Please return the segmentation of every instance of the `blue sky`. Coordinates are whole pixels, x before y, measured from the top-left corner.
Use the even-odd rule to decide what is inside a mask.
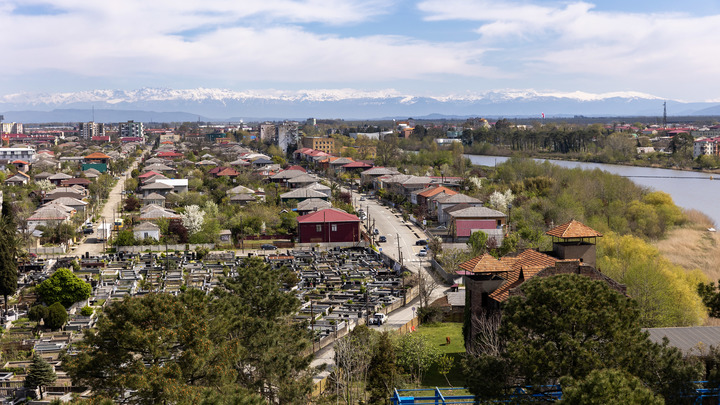
[[[472,94],[505,89],[531,89],[543,92],[583,92],[596,93],[633,91],[686,101],[720,100],[719,63],[720,53],[720,2],[705,0],[633,0],[579,1],[511,0],[103,0],[0,0],[0,47],[4,59],[0,67],[0,95],[21,92],[68,92],[96,89],[136,89],[144,87],[194,88],[198,87],[237,90],[293,91],[319,89],[355,89],[365,91],[392,90],[401,94],[438,96]]]

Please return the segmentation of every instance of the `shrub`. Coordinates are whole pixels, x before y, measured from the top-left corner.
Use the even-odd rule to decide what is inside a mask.
[[[93,314],[94,310],[89,306],[84,306],[81,310],[81,315],[86,316],[90,316]]]
[[[67,312],[64,306],[60,302],[56,302],[49,307],[48,308],[48,313],[45,319],[45,326],[49,327],[50,329],[55,330],[60,329],[66,322],[68,317]]]

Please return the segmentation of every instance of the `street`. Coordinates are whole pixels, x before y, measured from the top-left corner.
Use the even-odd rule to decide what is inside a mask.
[[[121,176],[117,183],[109,193],[109,197],[104,206],[97,222],[94,223],[94,230],[93,234],[89,234],[74,250],[75,255],[83,255],[88,252],[91,256],[96,256],[102,254],[106,244],[96,239],[98,233],[97,230],[99,225],[104,223],[108,224],[112,224],[115,216],[119,216],[121,211],[120,203],[122,199],[121,193],[124,189],[126,176]],[[141,158],[138,158],[126,171],[128,173],[137,167]]]

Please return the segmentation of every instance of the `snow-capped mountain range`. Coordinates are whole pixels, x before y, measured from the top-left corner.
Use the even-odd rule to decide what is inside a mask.
[[[326,118],[360,119],[399,118],[432,116],[540,117],[543,112],[546,117],[583,115],[588,116],[661,116],[664,99],[653,95],[637,92],[588,93],[584,92],[541,92],[533,90],[502,90],[441,96],[419,96],[404,94],[393,89],[373,91],[349,89],[329,89],[293,91],[263,90],[238,91],[206,88],[185,89],[143,88],[136,90],[99,90],[59,93],[21,93],[0,95],[0,114],[5,115],[5,121],[29,122],[66,122],[91,120],[94,108],[95,120],[101,122],[116,122],[131,119],[142,121],[184,121],[200,119],[204,121],[229,121],[244,120]],[[687,102],[668,100],[668,115],[711,115],[720,113],[720,104],[711,102]]]

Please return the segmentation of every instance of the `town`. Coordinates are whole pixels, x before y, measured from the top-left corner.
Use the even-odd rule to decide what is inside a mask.
[[[361,402],[400,399],[403,387],[431,387],[424,378],[443,376],[440,385],[466,386],[458,353],[488,355],[487,333],[497,333],[492,316],[513,308],[512,297],[534,298],[523,286],[561,280],[590,288],[609,302],[635,296],[635,286],[599,266],[598,240],[616,238],[619,228],[634,236],[655,238],[684,221],[679,209],[659,193],[639,192],[622,182],[629,207],[636,196],[635,211],[596,200],[598,214],[579,218],[538,201],[553,188],[571,188],[571,180],[540,173],[504,180],[493,169],[473,166],[463,154],[481,145],[512,150],[587,150],[600,140],[585,135],[564,144],[554,139],[538,140],[532,127],[478,118],[437,124],[412,120],[366,124],[311,119],[305,121],[220,124],[200,123],[84,122],[73,126],[1,123],[0,173],[4,247],[0,251],[1,290],[4,296],[0,397],[11,404],[34,398],[33,403],[123,398],[132,403],[198,403],[202,392],[178,394],[189,377],[150,393],[146,382],[99,383],[94,379],[115,367],[150,380],[149,371],[130,370],[126,360],[105,358],[107,369],[90,369],[102,345],[95,341],[132,309],[138,325],[157,332],[157,339],[176,339],[186,328],[216,328],[212,332],[253,341],[247,352],[289,351],[287,363],[239,353],[243,395],[280,403]],[[649,125],[616,123],[573,129],[588,134],[606,131],[603,149],[629,150],[634,160],[654,155],[675,166],[683,153],[688,164],[715,169],[720,161],[720,125]],[[708,310],[695,292],[697,282],[678,298],[678,309],[687,303],[688,311],[666,317],[660,307],[640,307],[650,337],[644,349],[657,351],[657,357],[689,356],[699,343],[715,347],[720,341],[715,328],[709,339],[701,324]],[[408,341],[429,332],[429,325],[454,325],[451,332],[440,332],[445,355],[427,348],[428,360],[419,364],[420,352],[399,353],[406,377],[390,379],[394,385],[375,389],[368,375],[373,353],[354,359],[365,338],[379,346],[390,330]],[[191,327],[176,319],[153,317],[131,305],[159,305],[148,312],[190,310],[184,299],[208,300],[208,307],[188,315]],[[193,342],[181,341],[182,350],[139,361],[150,370],[198,349]],[[451,395],[490,399],[491,388],[481,385]],[[276,347],[247,331],[285,331]],[[702,386],[681,386],[686,397],[718,394]],[[544,395],[558,395],[559,374],[551,372],[553,389]],[[213,324],[210,319],[226,317],[243,326]],[[249,311],[235,320],[228,311],[233,306]],[[669,372],[655,387],[678,382]],[[174,321],[181,325],[171,338],[162,329],[171,329]],[[664,326],[684,327],[674,336]],[[610,224],[612,216],[626,228]],[[544,209],[544,217],[528,220]],[[666,336],[671,345],[660,346]]]

